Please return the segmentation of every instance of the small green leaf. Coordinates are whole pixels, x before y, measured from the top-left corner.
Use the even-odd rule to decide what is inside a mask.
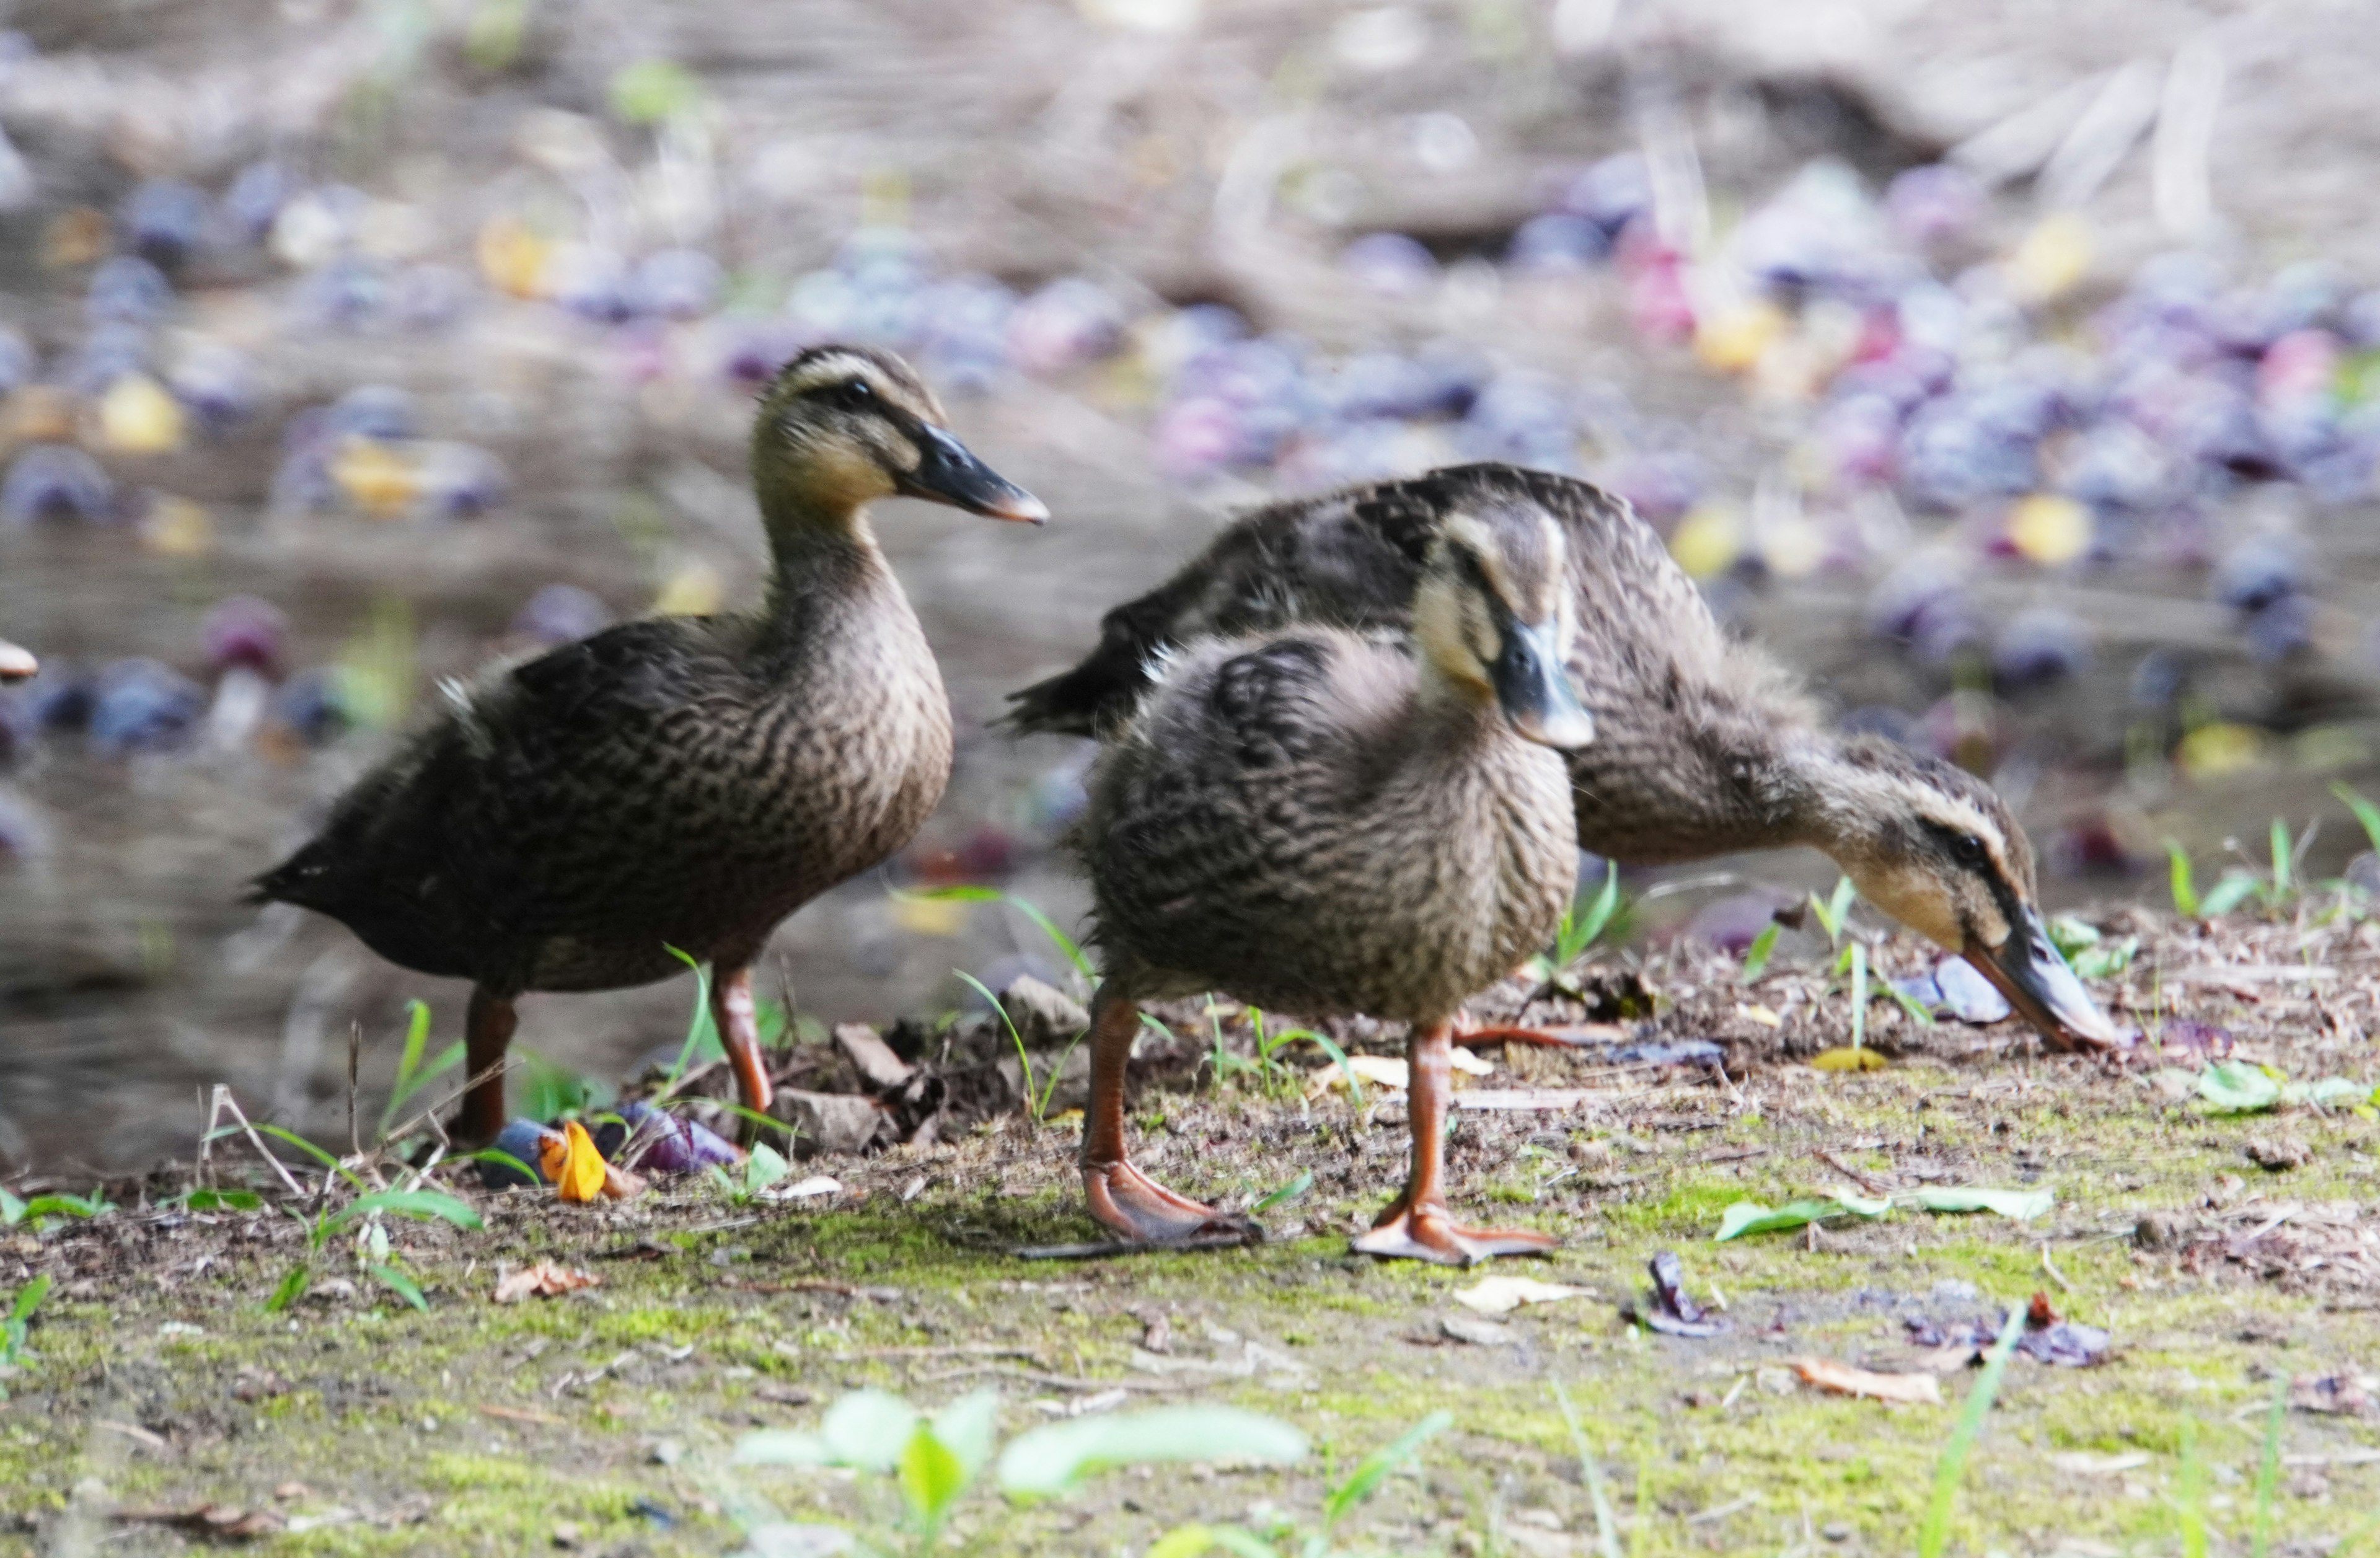
[[[893,1471],[901,1463],[918,1423],[918,1412],[905,1401],[882,1390],[864,1389],[841,1396],[823,1416],[820,1431],[833,1464],[880,1472]]]
[[[2253,1113],[2272,1108],[2281,1098],[2281,1081],[2264,1067],[2245,1061],[2229,1061],[2210,1065],[2198,1076],[2198,1095],[2219,1112]]]
[[[407,1275],[392,1265],[375,1262],[367,1268],[368,1272],[415,1309],[425,1311],[428,1308],[426,1297],[419,1285]]]
[[[2024,1190],[1971,1187],[1927,1187],[1909,1194],[1907,1200],[1925,1211],[1948,1213],[1961,1213],[1986,1211],[2015,1221],[2028,1221],[2046,1214],[2055,1206],[2055,1193],[2046,1189]]]
[[[2230,912],[2260,890],[2263,883],[2252,873],[2238,869],[2228,872],[2204,895],[2201,911],[2205,918],[2216,918]]]
[[[1314,1175],[1310,1168],[1301,1171],[1294,1178],[1260,1198],[1250,1209],[1252,1212],[1262,1212],[1302,1197],[1311,1189],[1314,1182]]]
[[[261,1197],[250,1191],[200,1188],[189,1192],[182,1200],[183,1209],[192,1211],[252,1211],[261,1210],[264,1204]]]
[[[328,1218],[327,1226],[333,1231],[372,1213],[384,1213],[421,1220],[441,1219],[460,1229],[477,1230],[484,1226],[481,1218],[469,1204],[448,1193],[429,1190],[390,1191],[372,1192],[358,1198]]]
[[[27,1202],[0,1187],[0,1225],[14,1225],[21,1222],[28,1214]]]
[[[913,1430],[898,1467],[899,1485],[917,1528],[929,1534],[940,1531],[952,1505],[968,1483],[968,1475],[955,1454],[939,1440],[928,1424],[920,1420]]]
[[[1722,1242],[1755,1234],[1789,1231],[1848,1214],[1872,1218],[1882,1216],[1889,1210],[1889,1199],[1871,1200],[1853,1197],[1846,1199],[1803,1199],[1774,1209],[1754,1201],[1738,1202],[1726,1208],[1714,1242]]]
[[[1201,1524],[1190,1524],[1175,1528],[1163,1535],[1146,1551],[1142,1558],[1201,1558],[1218,1544],[1214,1531]]]
[[[2380,808],[2342,782],[2332,785],[2332,793],[2350,809],[2366,834],[2371,848],[2380,852]]]
[[[997,1476],[1003,1491],[1014,1498],[1051,1497],[1063,1493],[1097,1471],[1121,1466],[1171,1462],[1221,1461],[1285,1464],[1301,1459],[1307,1452],[1307,1440],[1300,1430],[1275,1418],[1232,1407],[1215,1406],[1185,1406],[1075,1419],[1033,1429],[1010,1442],[1000,1458]]]
[[[763,1142],[755,1142],[749,1150],[745,1168],[745,1187],[747,1192],[758,1192],[783,1180],[791,1174],[791,1166],[782,1154]]]
[[[2051,941],[2060,954],[2071,962],[2077,953],[2100,942],[2103,934],[2097,928],[2071,915],[2060,915],[2050,919],[2046,928]]]
[[[642,126],[657,125],[689,112],[700,103],[703,94],[700,80],[682,65],[664,58],[647,58],[622,67],[612,78],[609,93],[614,113],[625,122]]]
[[[983,1388],[952,1402],[934,1417],[931,1427],[935,1437],[957,1457],[967,1478],[972,1480],[990,1460],[996,1438],[1000,1400],[999,1392]]]
[[[1366,1456],[1348,1478],[1327,1495],[1322,1515],[1326,1531],[1336,1527],[1343,1517],[1376,1491],[1390,1473],[1415,1457],[1423,1444],[1453,1424],[1452,1413],[1440,1409],[1430,1414],[1395,1441]]]
[[[2273,891],[2276,897],[2286,897],[2294,892],[2294,855],[2289,829],[2284,818],[2275,817],[2270,826]]]

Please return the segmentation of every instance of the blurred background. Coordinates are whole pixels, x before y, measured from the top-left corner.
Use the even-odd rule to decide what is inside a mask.
[[[961,724],[957,773],[943,809],[893,868],[814,904],[780,934],[763,982],[820,1021],[930,1011],[1057,958],[1015,909],[893,899],[893,883],[997,883],[1071,921],[1083,897],[1050,846],[1079,800],[1082,744],[990,733],[1004,691],[1069,662],[1108,606],[1156,582],[1248,502],[1460,459],[1501,458],[1591,476],[1632,498],[1727,617],[1810,674],[1846,724],[1884,731],[1990,774],[2034,834],[2051,904],[2164,895],[2168,838],[2208,864],[2278,814],[2317,827],[2301,869],[2336,875],[2364,843],[2329,786],[2372,778],[2380,673],[2380,209],[2371,17],[2357,4],[1623,0],[0,0],[0,634],[42,657],[41,678],[0,697],[0,1171],[118,1169],[191,1150],[211,1082],[297,1128],[342,1130],[347,1031],[361,1025],[367,1094],[385,1088],[407,998],[430,1000],[441,1041],[459,1033],[462,988],[390,968],[327,921],[237,901],[452,675],[632,615],[749,603],[761,544],[742,462],[751,387],[804,343],[863,339],[906,352],[949,400],[961,435],[1056,511],[1036,534],[901,503],[879,528],[941,658]],[[684,1034],[688,982],[524,1003],[520,1046],[554,1066],[609,1075]],[[1822,862],[1767,858],[1654,905],[1642,934],[1749,935],[1767,892],[1833,880]]]

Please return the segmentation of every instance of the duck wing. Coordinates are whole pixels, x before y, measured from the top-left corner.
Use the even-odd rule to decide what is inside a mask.
[[[1552,515],[1566,527],[1584,626],[1599,617],[1614,623],[1609,637],[1670,641],[1680,627],[1717,644],[1720,635],[1694,585],[1670,560],[1659,538],[1622,501],[1588,482],[1552,473],[1488,463],[1445,468],[1413,478],[1368,484],[1259,507],[1232,523],[1199,555],[1157,589],[1106,614],[1098,646],[1072,669],[1012,694],[1005,723],[1015,731],[1096,735],[1126,716],[1150,684],[1152,660],[1160,651],[1208,635],[1237,635],[1300,624],[1329,624],[1358,630],[1404,627],[1413,589],[1429,547],[1447,516],[1481,504],[1528,504]],[[1600,641],[1589,626],[1582,641]]]
[[[320,835],[253,884],[253,899],[293,902],[342,919],[385,955],[425,971],[479,977],[523,943],[667,912],[651,895],[681,862],[666,858],[710,778],[710,733],[747,727],[759,689],[723,647],[708,619],[672,619],[623,625],[484,676],[473,688],[453,690],[445,712],[340,799]]]

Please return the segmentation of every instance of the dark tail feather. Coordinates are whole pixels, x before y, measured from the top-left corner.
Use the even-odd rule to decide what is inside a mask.
[[[1110,640],[1072,669],[1009,694],[1010,710],[996,722],[1015,734],[1065,734],[1090,737],[1128,716],[1148,685],[1146,656],[1134,646]]]
[[[328,885],[329,867],[318,844],[309,844],[277,867],[250,880],[241,902],[250,905],[285,902],[310,907],[322,907],[327,899],[323,890]]]

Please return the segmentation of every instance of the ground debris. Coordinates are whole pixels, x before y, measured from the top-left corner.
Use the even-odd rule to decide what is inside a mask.
[[[172,1527],[194,1535],[216,1540],[242,1541],[280,1533],[287,1524],[283,1516],[273,1511],[203,1503],[181,1508],[145,1508],[116,1511],[111,1517],[120,1525],[152,1525]]]
[[[2289,1405],[2295,1409],[2324,1415],[2365,1418],[2380,1415],[2380,1402],[2374,1394],[2380,1391],[2380,1377],[2360,1374],[2352,1369],[2343,1369],[2333,1373],[2298,1375],[2291,1380],[2288,1393]]]
[[[492,1301],[502,1304],[518,1303],[533,1296],[556,1296],[575,1290],[600,1285],[601,1278],[585,1269],[565,1267],[552,1260],[542,1260],[501,1275],[492,1292]]]
[[[1937,1375],[1931,1371],[1879,1372],[1817,1357],[1802,1357],[1789,1361],[1803,1381],[1826,1392],[1905,1404],[1940,1405],[1942,1401]]]
[[[1689,1337],[1709,1337],[1728,1329],[1725,1321],[1712,1318],[1683,1286],[1682,1263],[1674,1251],[1661,1251],[1647,1263],[1655,1286],[1623,1310],[1623,1316],[1656,1332]]]

